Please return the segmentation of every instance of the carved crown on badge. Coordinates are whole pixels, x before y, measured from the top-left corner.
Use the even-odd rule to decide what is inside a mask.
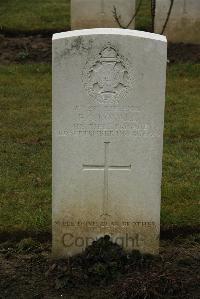
[[[84,85],[90,96],[97,102],[101,104],[118,104],[125,95],[130,84],[129,64],[127,60],[119,54],[115,47],[107,44],[96,57],[96,58],[87,62],[83,71],[83,79]]]

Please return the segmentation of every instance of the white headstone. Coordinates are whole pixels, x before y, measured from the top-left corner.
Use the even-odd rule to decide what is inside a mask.
[[[90,29],[57,34],[53,35],[53,254],[58,257],[76,254],[81,251],[94,240],[105,235],[110,235],[113,241],[123,246],[125,250],[139,249],[143,252],[158,253],[160,221],[160,198],[162,163],[163,136],[167,47],[166,38],[159,35],[130,30],[116,29]]]
[[[127,26],[132,18],[135,12],[135,0],[71,0],[71,28],[74,29],[101,28],[114,28],[119,26],[113,14],[114,10],[114,6],[116,8],[116,12],[120,22],[123,26]],[[130,29],[134,29],[134,20],[129,27]]]
[[[174,0],[174,3],[170,17],[164,33],[167,37],[168,41],[178,43],[182,42],[185,43],[189,43],[200,44],[200,0]],[[169,11],[171,0],[156,0],[156,6],[155,29],[155,33],[161,33],[167,17]]]

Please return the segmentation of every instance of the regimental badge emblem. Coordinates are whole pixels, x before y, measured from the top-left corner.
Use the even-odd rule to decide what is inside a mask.
[[[83,71],[83,77],[82,75],[84,85],[90,96],[96,101],[101,104],[118,104],[125,97],[131,84],[131,80],[130,76],[128,60],[121,56],[115,48],[109,44],[105,46],[97,57],[91,61],[88,61]]]

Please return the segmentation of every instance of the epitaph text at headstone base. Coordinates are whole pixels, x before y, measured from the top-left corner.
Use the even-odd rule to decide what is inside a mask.
[[[160,190],[161,184],[165,89],[166,53],[166,39],[158,35],[129,30],[115,29],[93,29],[57,34],[53,37],[53,252],[54,256],[63,256],[72,255],[80,252],[93,241],[104,235],[110,235],[111,239],[122,246],[126,250],[138,249],[142,252],[157,253],[159,245],[160,215]]]
[[[133,17],[135,13],[135,0],[71,0],[71,26],[72,30],[78,29],[97,28],[118,28],[121,26],[125,27],[129,25],[129,29],[134,29],[135,21]]]
[[[165,29],[163,34],[167,36],[168,41],[175,43],[185,43],[200,44],[200,0],[174,0],[170,15]],[[161,33],[168,17],[169,11],[170,13],[171,0],[156,0],[155,23],[155,33]]]

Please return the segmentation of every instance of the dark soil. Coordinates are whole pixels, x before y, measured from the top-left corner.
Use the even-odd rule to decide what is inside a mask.
[[[15,37],[0,35],[0,64],[17,63],[51,63],[51,37],[45,35],[19,36]],[[173,63],[182,62],[194,62],[192,63],[200,62],[200,45],[174,44],[169,44],[168,49],[168,58],[169,62]]]
[[[0,231],[0,244],[5,242],[10,241],[13,243],[16,243],[23,239],[31,238],[37,240],[41,243],[46,243],[51,242],[51,238],[52,236],[50,232],[37,232],[25,230],[26,231],[20,230],[22,231],[19,230],[15,231]],[[184,225],[180,226],[175,225],[163,226],[161,224],[160,239],[163,240],[172,240],[177,238],[186,238],[191,235],[193,235],[200,234],[200,226],[198,225],[193,226],[189,225],[185,226]]]
[[[168,58],[171,63],[179,62],[183,63],[184,62],[188,62],[199,63],[200,61],[200,45],[184,44],[175,44],[169,43],[168,48]]]
[[[41,37],[40,35],[36,36],[22,37],[5,37],[1,35],[0,38],[0,64],[19,63],[51,63],[51,39],[48,37]]]
[[[69,31],[72,29],[69,27],[62,28],[42,29],[44,30],[39,29],[27,30],[23,30],[11,28],[7,28],[3,26],[1,27],[0,28],[0,35],[3,35],[7,37],[22,37],[37,36],[39,35],[43,37],[50,37],[55,33]]]
[[[188,299],[200,299],[200,239],[199,235],[192,235],[185,239],[177,238],[173,240],[161,241],[161,248],[159,256],[141,255],[137,250],[128,255],[117,245],[110,242],[109,237],[105,237],[94,243],[90,246],[80,255],[64,260],[52,260],[50,253],[50,243],[40,243],[31,239],[24,239],[19,242],[5,242],[0,244],[0,299],[9,298],[9,299],[18,298],[44,298],[48,299],[55,298],[88,298],[145,299],[177,299],[181,298]]]

